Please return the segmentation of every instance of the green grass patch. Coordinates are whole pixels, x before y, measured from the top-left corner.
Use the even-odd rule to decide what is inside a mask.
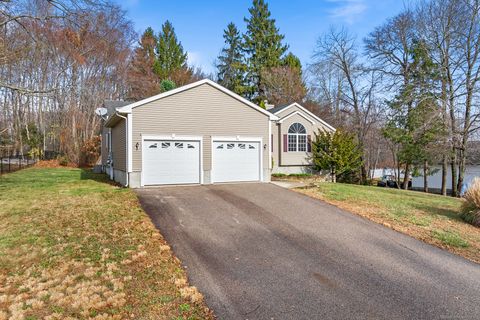
[[[319,191],[327,199],[360,203],[371,206],[384,213],[388,213],[394,216],[403,217],[414,220],[419,218],[412,218],[415,212],[420,212],[424,214],[430,214],[439,217],[443,216],[449,219],[460,220],[459,212],[461,205],[460,199],[429,194],[418,192],[376,187],[374,186],[365,186],[335,183],[322,183],[319,187]]]
[[[434,230],[432,232],[432,236],[437,239],[441,241],[442,241],[443,244],[455,247],[460,247],[465,248],[469,246],[469,243],[462,238],[458,233],[450,231]]]
[[[465,202],[461,199],[419,192],[386,188],[337,183],[319,183],[316,188],[308,187],[299,191],[332,203],[340,207],[368,218],[376,222],[388,225],[395,229],[432,244],[443,247],[472,260],[480,263],[480,229],[465,223],[461,216],[461,206]]]

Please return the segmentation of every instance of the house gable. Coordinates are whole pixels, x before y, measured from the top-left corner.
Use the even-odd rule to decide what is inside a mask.
[[[213,81],[208,79],[204,79],[160,94],[139,101],[116,109],[118,113],[131,113],[133,109],[158,100],[173,96],[200,86],[204,85],[208,85],[229,96],[233,98],[255,110],[268,116],[272,120],[277,120],[278,118],[274,115],[262,108],[258,106],[250,101],[227,89]]]
[[[299,114],[310,121],[314,121],[320,127],[330,131],[335,131],[335,128],[302,106],[297,103],[293,103],[273,113],[279,118],[278,122],[280,123],[284,121],[284,119],[290,116],[295,112]]]
[[[295,123],[299,123],[305,127],[307,136],[313,139],[315,135],[319,130],[334,131],[335,129],[330,125],[303,107],[297,103],[294,103],[278,109],[273,113],[278,116],[279,120],[272,124],[273,143],[272,154],[274,158],[275,167],[290,167],[295,166],[299,167],[311,165],[309,152],[285,151],[285,141],[288,135],[288,131],[291,125]]]
[[[304,118],[304,119],[308,121],[313,125],[315,124],[315,122],[314,120],[304,113],[298,110],[296,110],[282,118],[278,121],[278,123],[282,123],[286,120],[287,120],[291,117],[297,115]]]

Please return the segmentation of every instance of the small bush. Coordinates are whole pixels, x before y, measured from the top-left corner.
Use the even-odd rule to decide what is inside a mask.
[[[165,79],[161,81],[160,86],[161,92],[166,92],[172,90],[176,88],[176,86],[175,82],[169,79]]]
[[[465,201],[464,202],[461,209],[461,218],[468,223],[480,228],[480,178],[474,178],[470,186],[465,193],[464,196]]]
[[[60,166],[68,166],[69,162],[68,158],[65,156],[59,156],[57,159]]]
[[[84,143],[81,149],[82,153],[81,161],[80,165],[85,166],[91,166],[95,165],[96,162],[100,156],[101,148],[101,137],[99,136],[95,136],[90,139],[87,139]]]

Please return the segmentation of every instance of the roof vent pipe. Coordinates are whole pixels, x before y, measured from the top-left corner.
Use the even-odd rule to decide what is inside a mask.
[[[269,105],[268,100],[264,100],[264,103],[266,110],[269,110],[275,107],[275,106],[274,104],[270,104]]]

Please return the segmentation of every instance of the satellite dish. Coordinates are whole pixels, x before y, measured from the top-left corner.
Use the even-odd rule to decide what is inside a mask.
[[[107,109],[102,107],[95,109],[95,114],[103,118],[107,113]]]

